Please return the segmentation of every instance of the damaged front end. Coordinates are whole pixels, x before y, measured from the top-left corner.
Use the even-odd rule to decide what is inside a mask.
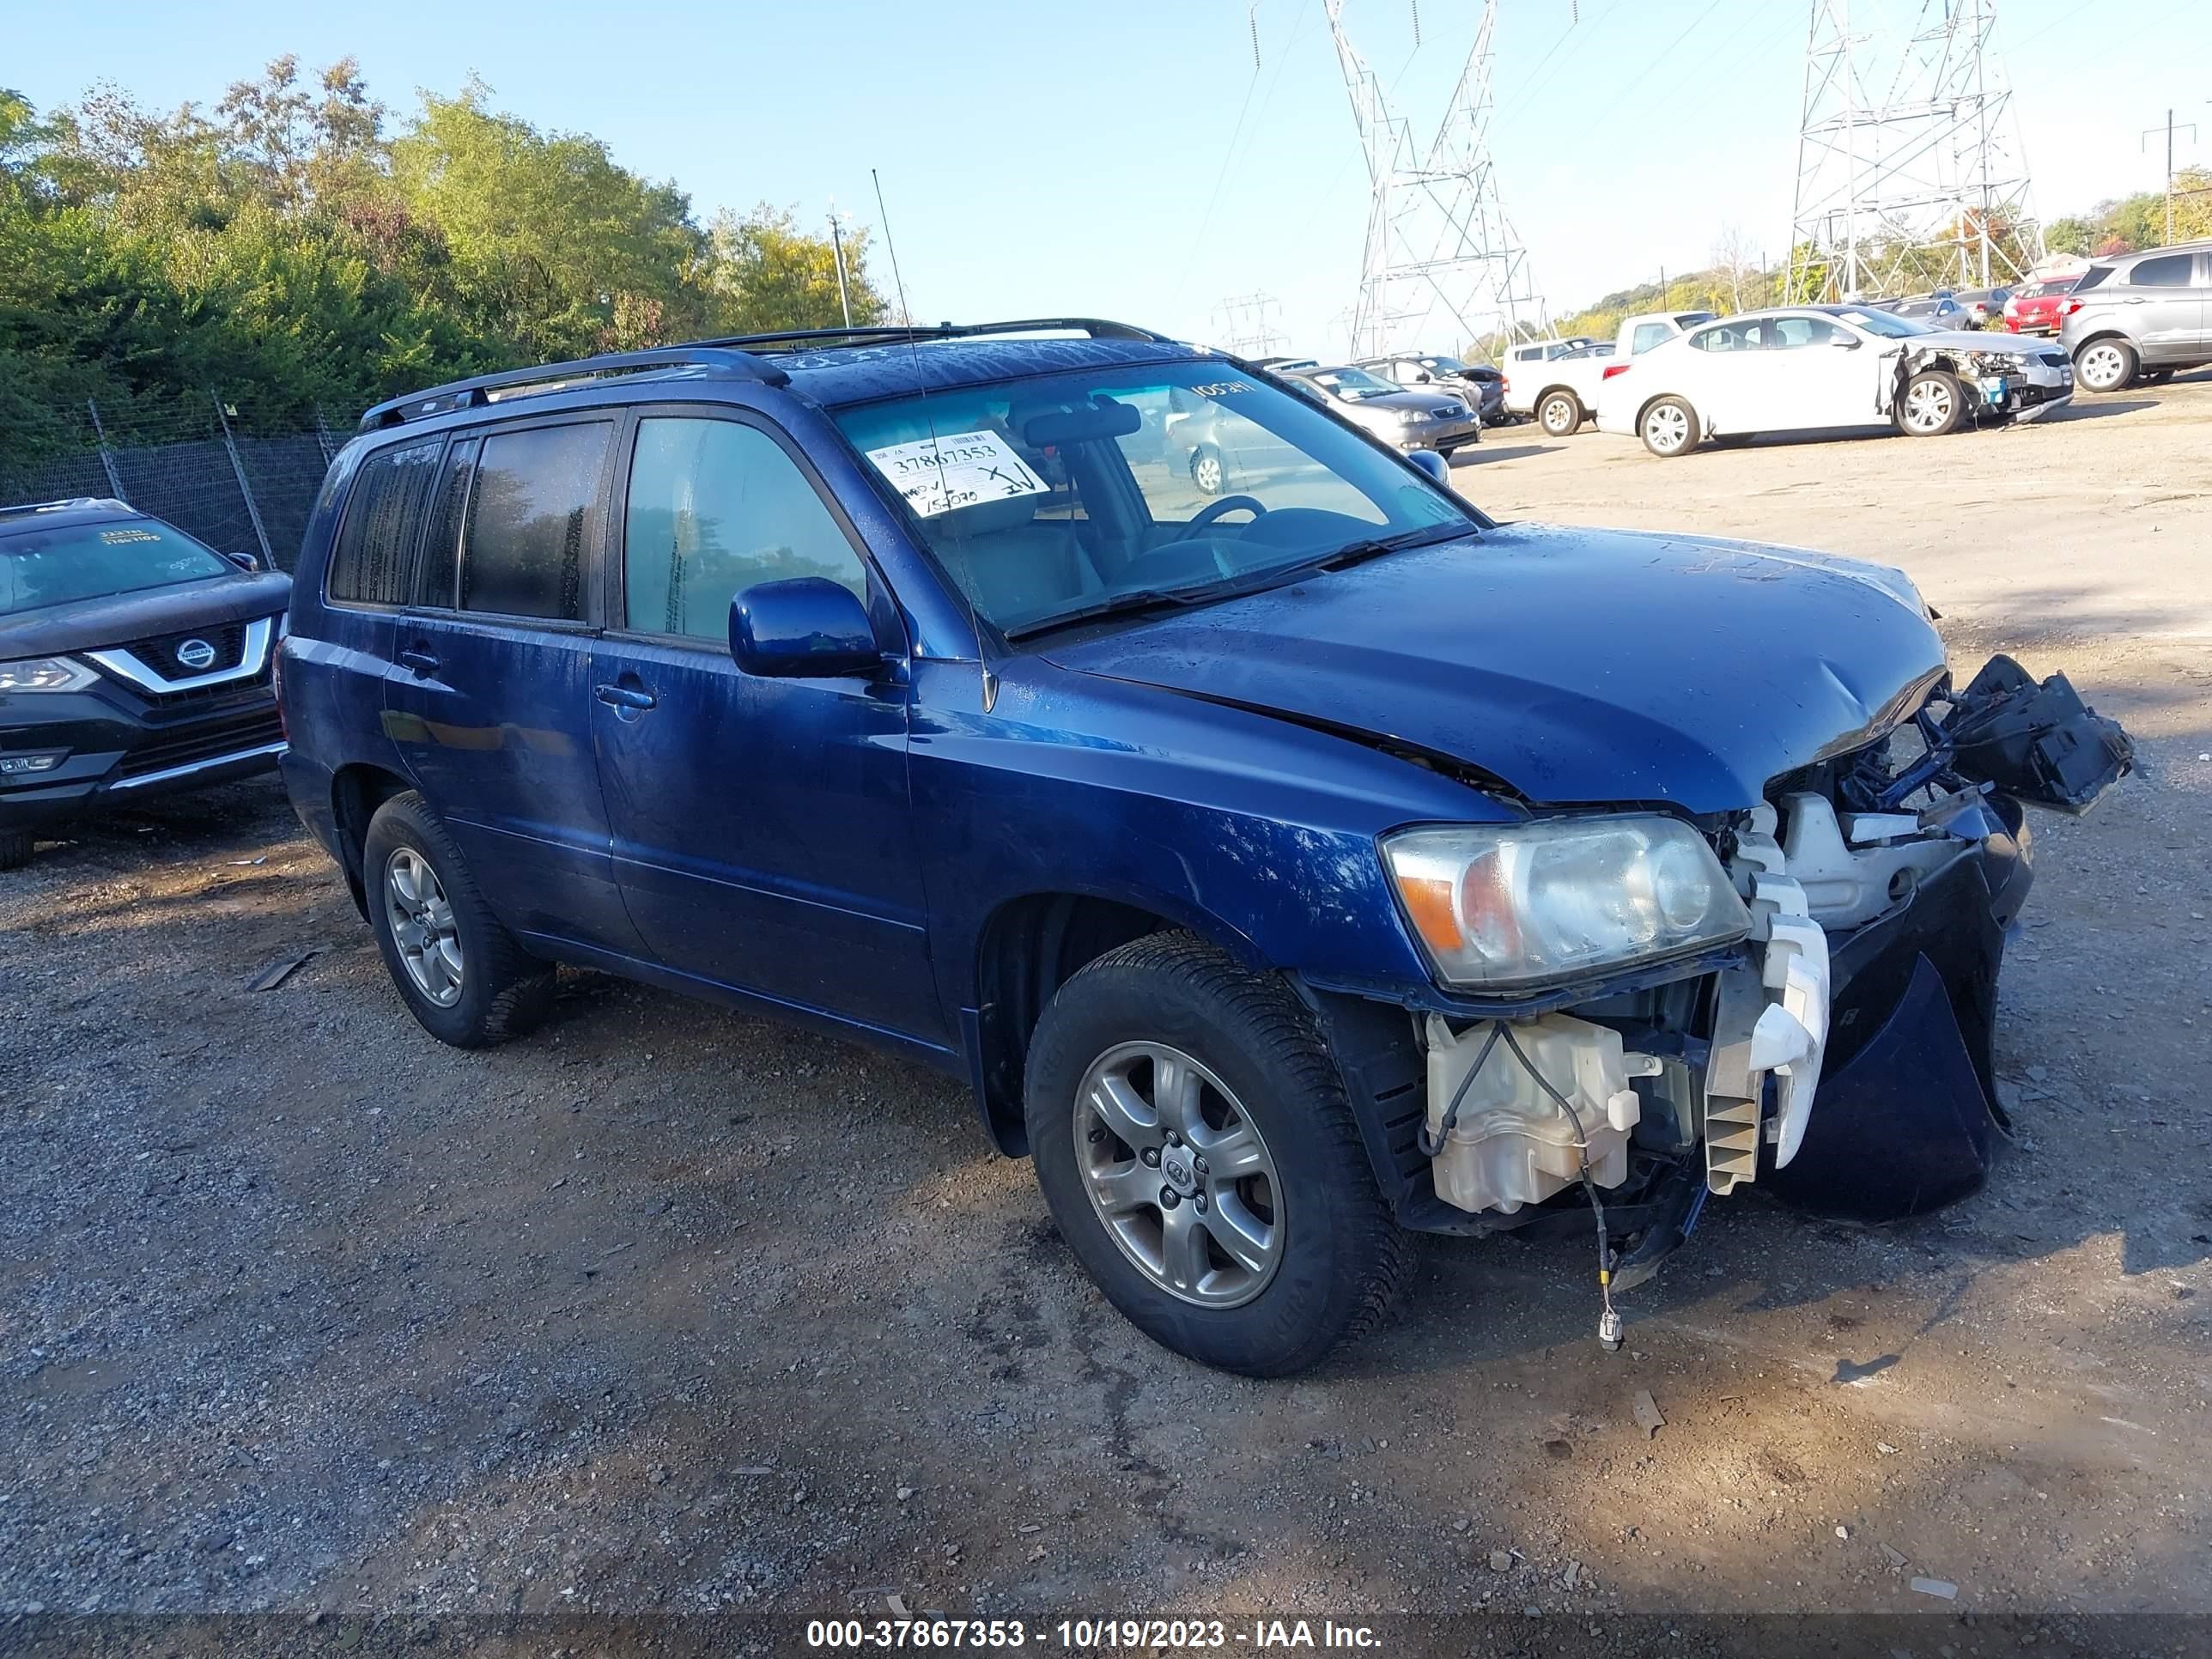
[[[1397,1209],[1407,1225],[1452,1233],[1587,1229],[1597,1210],[1605,1274],[1620,1288],[1644,1277],[1692,1231],[1705,1200],[1762,1182],[1786,1201],[1826,1214],[1878,1221],[1922,1213],[1971,1194],[1984,1181],[2006,1121],[1993,1094],[1991,1040],[2002,943],[2031,884],[2024,805],[2086,811],[2130,769],[2126,733],[2083,705],[2062,675],[2038,684],[2007,657],[1996,658],[1961,691],[1942,682],[1889,733],[1774,780],[1759,805],[1698,824],[1740,909],[1732,943],[1601,981],[1471,995],[1421,1010],[1410,1034],[1402,1012],[1352,997],[1325,996],[1322,1011],[1380,1167],[1398,1176]]]

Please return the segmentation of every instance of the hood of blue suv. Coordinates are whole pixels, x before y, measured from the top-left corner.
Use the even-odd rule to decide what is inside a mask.
[[[1451,758],[1495,777],[1528,802],[1564,805],[1663,801],[1699,815],[1752,806],[1771,778],[1865,742],[1911,714],[1943,667],[1942,645],[1907,582],[1880,567],[1711,538],[1520,525],[1305,577],[1280,587],[1050,648],[1060,667],[1228,703]]]

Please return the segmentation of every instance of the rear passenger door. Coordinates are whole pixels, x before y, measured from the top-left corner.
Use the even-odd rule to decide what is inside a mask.
[[[2117,298],[2134,314],[2131,320],[2146,363],[2192,360],[2197,352],[2203,327],[2205,290],[2199,283],[2200,255],[2185,252],[2139,258],[2129,274],[2128,289]]]
[[[458,435],[447,449],[422,552],[422,577],[415,601],[397,617],[394,660],[386,678],[386,726],[410,775],[459,842],[472,877],[495,912],[517,932],[634,957],[642,952],[614,877],[609,829],[591,741],[589,675],[594,609],[618,423],[600,416],[527,422]]]
[[[935,1044],[945,1037],[927,950],[925,902],[907,792],[907,676],[903,662],[874,678],[756,678],[738,670],[728,650],[731,599],[754,583],[814,575],[845,585],[870,605],[881,640],[897,638],[896,613],[821,483],[772,427],[731,409],[676,405],[640,411],[624,463],[609,595],[610,628],[592,651],[590,712],[619,876],[630,912],[655,957],[679,972]]]

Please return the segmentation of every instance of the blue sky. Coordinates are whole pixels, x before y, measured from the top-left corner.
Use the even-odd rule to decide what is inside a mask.
[[[1098,313],[1210,338],[1224,295],[1268,292],[1291,344],[1318,351],[1339,345],[1358,274],[1366,181],[1321,0],[1259,0],[1256,71],[1245,0],[1070,0],[1054,7],[1000,0],[842,0],[624,7],[387,0],[371,8],[230,0],[216,11],[165,4],[2,0],[0,79],[49,108],[107,77],[156,106],[213,102],[228,82],[288,50],[313,66],[351,52],[380,98],[403,113],[420,86],[450,93],[473,70],[494,88],[496,104],[543,126],[595,134],[623,165],[688,190],[700,212],[772,200],[818,222],[832,201],[865,223],[878,218],[868,170],[880,170],[912,309],[925,318]],[[1705,264],[1724,224],[1781,256],[1787,249],[1806,24],[1805,0],[1501,0],[1495,68],[1498,179],[1542,292],[1558,312],[1650,276]],[[2039,210],[2047,218],[2161,179],[2164,143],[2139,139],[2171,106],[2200,131],[2180,160],[2212,160],[2212,0],[1999,0],[1999,33]],[[1472,36],[1476,0],[1422,0],[1417,51],[1411,0],[1346,0],[1346,23],[1404,112],[1425,125],[1448,93]]]

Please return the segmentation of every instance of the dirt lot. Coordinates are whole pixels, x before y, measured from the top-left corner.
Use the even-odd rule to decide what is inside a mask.
[[[1199,1371],[1138,1338],[1072,1270],[1024,1166],[988,1154],[956,1087],[906,1066],[590,975],[565,975],[558,1018],[536,1038],[482,1056],[443,1050],[404,1016],[337,878],[267,787],[109,822],[0,883],[9,977],[0,1018],[0,1611],[328,1609],[337,1617],[517,1609],[883,1611],[888,1596],[951,1613],[1297,1613],[1487,1606],[1622,1613],[1930,1607],[1912,1576],[1955,1583],[1954,1612],[2207,1611],[2212,1107],[2202,1086],[2212,1001],[2212,374],[2028,428],[1947,438],[1762,445],[1658,463],[1628,440],[1492,434],[1458,477],[1499,514],[1699,530],[1832,548],[1905,565],[1942,612],[1963,668],[2002,646],[2040,673],[2059,666],[2139,737],[2141,772],[2086,823],[2038,818],[2039,879],[2006,979],[1999,1066],[2022,1135],[1984,1194],[1939,1218],[1874,1232],[1808,1222],[1757,1197],[1713,1206],[1695,1243],[1627,1301],[1628,1351],[1596,1350],[1585,1244],[1427,1243],[1411,1295],[1382,1335],[1304,1381],[1263,1385]],[[307,950],[313,958],[275,991],[245,988],[263,967]],[[1667,1418],[1654,1437],[1631,1422],[1640,1388]]]

